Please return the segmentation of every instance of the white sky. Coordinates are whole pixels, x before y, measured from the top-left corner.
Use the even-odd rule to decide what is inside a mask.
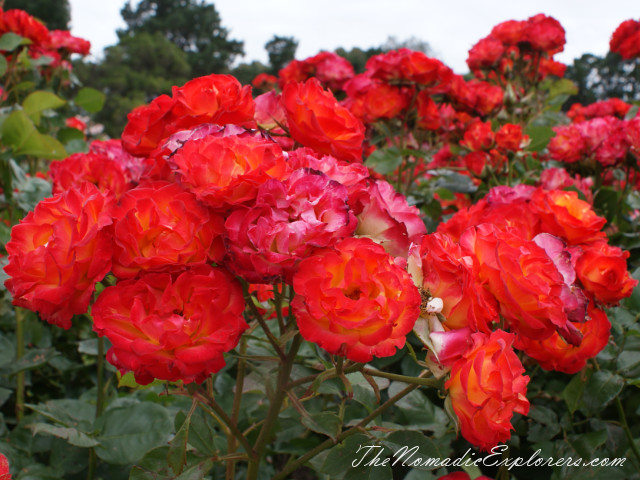
[[[584,53],[606,54],[611,34],[622,21],[632,18],[640,20],[640,1],[636,0],[417,0],[218,0],[213,2],[221,16],[223,26],[230,31],[229,38],[243,41],[246,54],[242,61],[259,60],[266,63],[268,58],[263,46],[273,35],[292,36],[299,41],[296,58],[301,59],[314,55],[321,50],[333,50],[338,47],[350,48],[357,46],[364,49],[382,44],[392,35],[401,41],[413,37],[426,41],[431,47],[435,56],[459,73],[467,73],[466,60],[468,50],[480,39],[488,35],[494,25],[510,19],[522,20],[538,13],[544,13],[558,19],[565,29],[567,42],[565,50],[554,58],[569,64]],[[93,55],[99,55],[104,47],[117,43],[116,29],[125,26],[119,13],[126,0],[70,0],[72,11],[72,33],[91,41]]]

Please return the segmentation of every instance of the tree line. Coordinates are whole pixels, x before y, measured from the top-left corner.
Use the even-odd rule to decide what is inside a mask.
[[[295,38],[275,34],[264,46],[269,58],[267,65],[257,61],[237,64],[236,60],[244,56],[244,42],[230,37],[214,4],[199,0],[140,0],[135,3],[130,0],[121,8],[121,15],[126,24],[125,28],[117,31],[118,43],[106,48],[103,57],[96,61],[77,61],[73,69],[80,82],[103,91],[110,99],[95,120],[105,125],[105,132],[114,137],[119,136],[126,122],[126,114],[135,107],[171,90],[172,85],[180,85],[192,78],[213,73],[231,73],[245,85],[262,72],[275,74],[295,57],[298,43]],[[569,100],[586,104],[616,96],[626,101],[640,100],[640,63],[636,60],[622,60],[618,54],[608,53],[604,58],[587,53],[569,66],[566,76],[578,85],[580,92]],[[4,9],[20,8],[41,19],[52,29],[67,29],[71,18],[69,0],[4,0]],[[356,47],[349,50],[340,47],[335,52],[351,61],[357,73],[363,71],[368,57],[396,48],[405,47],[430,53],[429,44],[414,37],[403,42],[390,37],[383,45],[364,49]]]

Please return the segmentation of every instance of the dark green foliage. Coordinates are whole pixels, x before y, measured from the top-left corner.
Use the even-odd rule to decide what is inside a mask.
[[[59,29],[68,29],[68,25],[70,21],[70,6],[68,0],[4,0],[4,10],[15,9],[20,9],[25,11],[42,21],[50,30]]]
[[[191,67],[192,76],[200,76],[212,73],[227,73],[236,56],[244,54],[242,41],[228,39],[228,30],[221,26],[221,19],[214,5],[206,3],[202,0],[143,0],[134,8],[129,1],[120,12],[127,25],[127,29],[118,32],[121,39],[141,33],[159,34],[174,44],[187,55],[187,59]]]

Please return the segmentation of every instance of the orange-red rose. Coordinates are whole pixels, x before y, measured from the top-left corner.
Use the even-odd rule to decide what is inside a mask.
[[[339,105],[331,92],[323,89],[317,79],[313,78],[303,83],[290,83],[285,86],[282,95],[282,100],[291,136],[296,141],[321,153],[328,154],[342,160],[357,162],[362,162],[364,134],[364,128],[361,122],[346,108]]]
[[[72,315],[86,313],[96,283],[110,271],[113,246],[111,228],[114,197],[101,194],[93,184],[85,183],[78,187],[73,187],[65,192],[41,201],[12,231],[11,241],[5,245],[10,259],[4,271],[11,277],[4,283],[13,297],[13,304],[38,312],[44,320],[66,329],[70,328]]]
[[[419,314],[421,298],[408,273],[396,265],[382,247],[365,238],[349,238],[337,243],[335,247],[321,250],[301,262],[293,280],[296,295],[292,304],[300,332],[306,340],[316,343],[330,353],[340,355],[357,362],[367,362],[376,357],[391,356],[405,344],[405,337],[412,329]]]
[[[607,305],[616,304],[622,299],[630,296],[638,281],[631,278],[627,269],[627,259],[630,253],[617,247],[608,245],[607,241],[601,241],[582,247],[583,251],[577,258],[575,267],[577,275],[585,290],[590,293],[600,302]]]
[[[212,212],[200,204],[192,193],[185,191],[175,184],[159,181],[141,185],[125,194],[115,212],[113,273],[119,278],[131,278],[144,271],[170,271],[187,265],[221,261],[224,254],[224,249],[221,236],[224,229],[222,216]]]
[[[473,346],[452,366],[450,379],[445,383],[455,412],[459,420],[462,436],[473,444],[486,451],[510,438],[512,428],[511,421],[514,412],[526,415],[529,410],[529,403],[526,397],[526,388],[530,377],[522,375],[525,370],[512,348],[515,335],[497,329],[489,335],[482,333],[472,334]]]
[[[225,364],[223,353],[234,348],[247,325],[242,316],[245,305],[241,286],[226,270],[199,264],[179,274],[159,273],[147,273],[137,279],[119,282],[116,286],[106,288],[100,295],[93,307],[94,329],[100,336],[106,336],[112,345],[107,354],[107,360],[124,373],[132,371],[138,384],[148,384],[155,378],[164,380],[202,383],[209,374],[219,371]]]

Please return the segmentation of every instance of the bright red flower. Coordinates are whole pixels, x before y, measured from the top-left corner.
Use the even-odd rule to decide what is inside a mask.
[[[141,185],[127,192],[122,198],[114,213],[114,246],[113,273],[120,279],[134,277],[144,271],[171,271],[189,265],[221,261],[224,254],[221,234],[224,230],[222,216],[212,212],[200,204],[191,192],[185,191],[175,184],[159,181]]]
[[[590,204],[578,198],[577,192],[556,190],[548,191],[537,189],[532,196],[531,204],[541,221],[541,231],[546,232],[561,238],[571,245],[586,243],[605,237],[605,233],[600,230],[606,223],[606,219],[597,215]]]
[[[345,104],[356,117],[367,123],[372,123],[379,119],[388,119],[395,118],[408,108],[411,100],[412,92],[410,88],[391,85],[371,78],[369,74],[361,74],[355,76],[343,86],[348,96],[347,100]]]
[[[490,37],[486,37],[477,42],[468,52],[467,64],[472,71],[494,68],[498,65],[506,50],[502,42],[496,38]]]
[[[126,173],[126,177],[128,181],[135,183],[139,182],[144,171],[145,166],[141,159],[130,154],[124,150],[121,139],[112,139],[103,141],[97,140],[92,141],[89,146],[89,153],[98,155],[103,158],[105,158],[109,161],[114,161],[120,165]]]
[[[150,104],[138,107],[131,111],[128,116],[128,122],[122,135],[123,146],[130,154],[141,156],[148,154],[159,146],[164,140],[177,131],[192,128],[203,123],[213,123],[221,125],[230,124],[252,126],[255,108],[251,93],[251,87],[241,85],[233,76],[213,74],[207,76],[195,78],[181,87],[172,87],[172,97],[162,95],[153,100]]]
[[[522,126],[518,124],[503,124],[495,135],[496,146],[501,150],[506,151],[517,152],[521,150],[526,143],[528,143],[529,137],[523,134]]]
[[[87,127],[86,123],[81,120],[76,116],[74,117],[70,117],[65,120],[65,124],[67,127],[76,129],[84,133]]]
[[[126,173],[122,166],[115,161],[93,153],[76,153],[61,161],[50,163],[49,174],[53,182],[53,194],[61,193],[72,187],[79,187],[84,181],[97,185],[101,192],[114,194],[119,199],[129,187],[129,183],[126,177]]]
[[[13,304],[38,312],[44,320],[66,329],[70,328],[72,315],[86,313],[96,283],[110,271],[113,246],[111,227],[114,198],[100,193],[94,185],[84,183],[52,197],[41,201],[21,222],[12,229],[11,241],[5,245],[10,259],[4,271],[11,277],[4,284],[13,297]]]
[[[465,472],[454,472],[440,477],[436,480],[472,480],[470,476]],[[489,477],[483,475],[475,478],[475,480],[494,480]]]
[[[101,336],[106,336],[112,345],[107,354],[107,360],[122,372],[133,371],[137,384],[147,384],[155,379],[201,383],[212,373],[219,371],[225,364],[223,354],[236,346],[242,333],[248,326],[242,316],[245,305],[241,286],[226,270],[205,265],[200,265],[173,276],[167,273],[148,273],[137,279],[119,282],[116,286],[105,288],[93,306],[94,330]]]
[[[255,121],[260,128],[267,130],[277,130],[277,133],[286,133],[281,128],[282,126],[286,126],[286,118],[284,110],[280,101],[280,94],[276,93],[274,89],[255,98]]]
[[[540,340],[548,338],[556,331],[573,344],[579,344],[580,337],[569,322],[562,296],[566,285],[563,277],[545,250],[532,241],[525,240],[512,233],[498,230],[494,225],[482,224],[466,230],[459,241],[466,253],[475,257],[478,267],[478,278],[498,301],[500,312],[512,330],[521,335]]]
[[[454,411],[459,419],[462,436],[471,443],[483,450],[488,451],[495,446],[508,440],[513,429],[511,422],[514,412],[526,415],[530,409],[526,394],[529,377],[521,374],[525,371],[512,346],[515,336],[497,329],[489,335],[482,333],[472,334],[473,346],[452,366],[450,379],[445,383]]]
[[[340,355],[357,362],[368,362],[374,358],[394,355],[397,348],[404,347],[406,335],[411,331],[419,315],[421,298],[408,273],[395,264],[392,257],[380,246],[365,238],[348,238],[335,244],[335,248],[323,249],[302,261],[293,279],[296,295],[292,304],[300,332],[305,339],[316,343],[330,353]]]
[[[264,92],[273,90],[277,84],[278,80],[276,76],[265,73],[260,73],[253,79],[251,83],[253,87]]]
[[[32,41],[34,45],[38,46],[46,42],[49,35],[49,31],[46,26],[25,11],[17,9],[12,9],[4,12],[0,19],[0,36],[6,33],[11,32],[26,38]]]
[[[539,14],[529,18],[527,22],[526,33],[527,39],[530,44],[535,50],[544,51],[551,55],[562,51],[566,42],[565,37],[565,30],[557,20],[552,17],[547,16],[543,14]]]
[[[593,358],[608,344],[611,325],[604,311],[596,307],[590,301],[588,309],[589,318],[585,322],[573,324],[583,336],[581,344],[577,346],[570,345],[556,333],[549,338],[541,341],[532,340],[526,337],[517,337],[516,348],[523,350],[526,354],[537,361],[543,369],[558,371],[574,375],[585,367],[587,360]]]
[[[640,21],[630,19],[621,23],[613,33],[610,42],[610,51],[620,54],[624,59],[629,59],[640,56]]]
[[[315,249],[329,246],[353,233],[357,222],[347,203],[348,197],[346,188],[320,172],[302,169],[294,171],[283,183],[272,178],[260,187],[255,203],[249,209],[241,208],[231,213],[226,220],[228,262],[225,263],[230,270],[248,281],[256,283],[267,283],[283,278],[289,283],[299,261],[309,256]]]
[[[11,476],[10,472],[9,463],[6,457],[2,454],[0,454],[0,480],[11,480]]]
[[[290,169],[294,170],[302,168],[308,168],[322,172],[330,178],[347,187],[350,193],[358,188],[361,183],[369,177],[369,170],[365,165],[357,163],[350,163],[338,160],[328,155],[320,155],[308,148],[299,148],[288,154],[288,164]]]
[[[371,57],[366,64],[366,70],[371,77],[387,82],[397,80],[412,82],[428,88],[430,93],[445,92],[453,76],[452,70],[437,59],[429,57],[423,53],[405,48],[401,48]]]
[[[461,247],[445,234],[433,233],[423,237],[419,250],[412,253],[409,258],[410,271],[420,287],[432,297],[440,298],[443,302],[442,314],[446,320],[443,325],[448,330],[468,327],[473,331],[481,331],[490,334],[492,322],[498,319],[496,301],[479,282],[474,271],[473,257],[464,254]]]
[[[270,178],[282,178],[287,171],[286,161],[279,145],[257,134],[247,132],[239,135],[215,134],[189,140],[168,159],[168,163],[174,168],[176,176],[180,183],[190,190],[203,202],[214,208],[225,208],[254,200],[258,187]]]
[[[339,105],[331,92],[323,89],[317,79],[312,78],[304,83],[291,83],[285,86],[282,95],[282,100],[286,115],[290,133],[294,140],[321,153],[328,154],[340,159],[355,162],[362,162],[362,157],[364,134],[364,126],[349,110]]]
[[[490,122],[473,121],[467,128],[464,134],[464,137],[460,144],[471,151],[488,151],[493,146],[495,138]]]
[[[582,254],[577,256],[575,263],[576,273],[585,290],[590,293],[600,302],[606,305],[614,305],[624,298],[629,297],[638,282],[630,277],[627,267],[627,259],[630,253],[619,248],[608,244],[606,240],[602,240],[582,247]]]
[[[44,47],[56,50],[63,49],[70,53],[76,53],[85,56],[90,54],[91,43],[83,38],[72,36],[68,30],[54,30],[49,32],[48,40]]]

